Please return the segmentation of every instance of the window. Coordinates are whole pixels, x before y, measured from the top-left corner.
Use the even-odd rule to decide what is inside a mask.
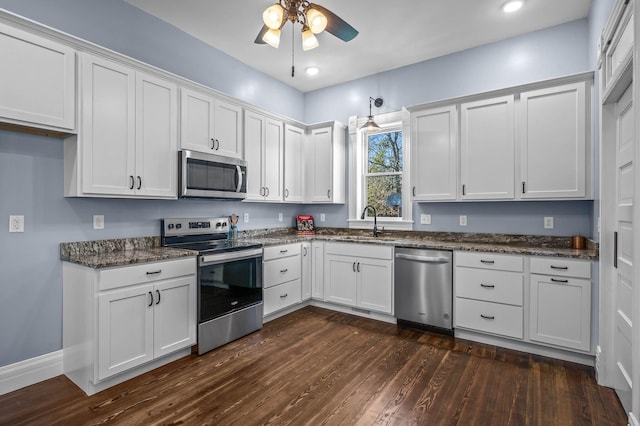
[[[409,187],[409,126],[409,113],[405,110],[399,112],[375,115],[375,121],[382,129],[371,134],[359,129],[367,119],[351,117],[349,121],[349,226],[356,228],[369,228],[373,219],[373,209],[367,209],[364,221],[360,218],[366,205],[375,207],[379,229],[412,229],[411,202],[409,191],[402,189]]]

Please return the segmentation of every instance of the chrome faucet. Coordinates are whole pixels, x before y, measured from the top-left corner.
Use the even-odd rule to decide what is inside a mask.
[[[375,207],[372,205],[366,205],[361,215],[361,219],[363,220],[365,219],[365,215],[367,211],[369,208],[373,210],[374,220],[373,233],[373,237],[377,237],[378,235],[377,222],[377,213]]]

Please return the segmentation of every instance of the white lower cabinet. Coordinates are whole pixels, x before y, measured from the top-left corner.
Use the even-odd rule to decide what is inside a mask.
[[[454,252],[455,328],[489,334],[558,349],[582,352],[589,352],[591,348],[591,265],[589,261],[550,257],[528,257],[487,253]]]
[[[531,258],[530,290],[530,307],[529,336],[530,340],[583,351],[590,351],[591,320],[591,295],[590,262],[564,259],[537,259]]]
[[[325,281],[324,292],[324,299],[329,302],[390,314],[393,314],[393,248],[380,246],[352,244],[325,243],[324,274]]]
[[[68,263],[63,263],[63,325],[64,373],[89,395],[117,382],[110,383],[110,379],[122,373],[129,372],[196,343],[196,267],[195,258],[182,259],[97,270]]]
[[[264,279],[263,289],[264,307],[264,317],[268,315],[291,306],[298,304],[302,301],[302,276],[301,269],[302,265],[301,248],[301,243],[273,246],[264,248],[263,259],[264,263],[263,267]]]
[[[524,302],[523,298],[524,268],[524,260],[522,256],[518,256],[483,253],[454,252],[455,307],[454,318],[456,328],[463,328],[513,338],[522,339],[524,335]]]
[[[312,249],[311,248],[312,257],[312,271],[311,276],[312,298],[318,300],[324,300],[324,242],[315,241],[311,243]]]
[[[302,264],[301,269],[301,297],[303,301],[311,299],[312,295],[312,285],[313,263],[312,242],[303,242],[301,244],[302,256],[301,260]]]

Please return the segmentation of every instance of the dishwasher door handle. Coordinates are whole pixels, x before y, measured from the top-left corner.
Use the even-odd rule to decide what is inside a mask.
[[[401,253],[396,253],[395,256],[397,259],[401,259],[417,261],[421,262],[438,264],[442,263],[446,263],[450,262],[450,258],[441,256],[425,256],[413,255]]]

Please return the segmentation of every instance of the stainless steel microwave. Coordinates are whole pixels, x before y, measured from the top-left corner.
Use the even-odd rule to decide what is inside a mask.
[[[243,160],[211,154],[201,153],[182,149],[179,153],[179,197],[187,197],[225,199],[246,199],[246,175],[247,163]]]

